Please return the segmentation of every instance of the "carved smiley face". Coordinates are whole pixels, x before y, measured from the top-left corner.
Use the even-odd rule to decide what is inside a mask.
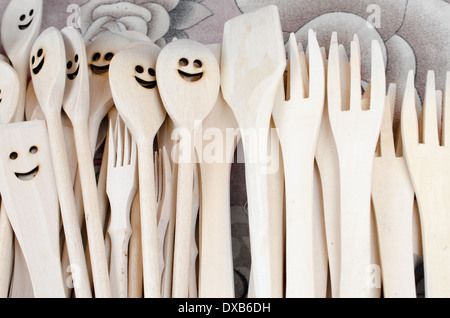
[[[67,63],[67,76],[69,80],[73,80],[78,76],[80,69],[79,58],[78,54],[75,54],[74,58],[73,56],[73,61],[71,60],[70,59]]]
[[[45,56],[44,52],[42,48],[40,48],[36,53],[36,55],[33,55],[31,58],[31,68],[34,75],[38,75],[42,69],[45,63]]]
[[[107,53],[103,55],[103,54],[99,52],[95,52],[91,57],[91,62],[90,60],[89,66],[93,74],[101,75],[105,74],[109,71],[110,63],[110,62],[114,56],[114,52],[107,52]]]
[[[35,156],[38,154],[39,150],[37,146],[31,146],[28,151],[28,154],[23,154],[20,153],[16,151],[13,151],[9,156],[9,160],[12,162],[20,161],[21,160],[25,160],[28,162],[33,161],[31,157]],[[39,164],[36,164],[35,166],[30,169],[32,170],[26,171],[14,171],[16,178],[24,182],[33,180],[38,174],[39,172]],[[18,169],[23,164],[21,163],[20,162],[17,166]],[[23,155],[27,158],[21,158],[22,156]]]
[[[31,9],[27,14],[23,14],[19,17],[20,23],[19,21],[18,28],[21,30],[25,30],[29,28],[32,23],[34,19],[34,9]]]
[[[196,82],[200,80],[203,76],[204,75],[203,68],[203,64],[201,60],[197,59],[193,60],[192,62],[187,58],[181,58],[179,61],[179,65],[178,72],[181,78],[182,78],[186,81],[191,82]]]
[[[156,77],[156,73],[154,69],[150,67],[151,68],[148,68],[147,72],[145,72],[144,67],[140,65],[135,66],[135,70],[138,75],[134,76],[138,84],[147,89],[154,89],[157,85]],[[145,76],[145,74],[143,73],[147,73],[146,79],[141,78]]]

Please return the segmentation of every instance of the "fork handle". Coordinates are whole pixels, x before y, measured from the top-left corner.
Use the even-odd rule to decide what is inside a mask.
[[[108,232],[111,239],[111,252],[110,275],[111,289],[113,298],[128,298],[128,248],[131,235],[131,225],[126,228],[120,228],[109,230]]]
[[[340,166],[341,180],[341,274],[340,297],[344,298],[363,297],[371,297],[370,272],[372,261],[371,222],[371,176],[373,156],[367,156],[356,160],[349,158],[342,160]]]

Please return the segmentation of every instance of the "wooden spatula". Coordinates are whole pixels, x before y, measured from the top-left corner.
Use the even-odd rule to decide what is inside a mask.
[[[246,158],[246,179],[249,207],[251,251],[256,297],[281,297],[282,295],[275,295],[272,290],[280,290],[272,284],[271,252],[268,245],[267,236],[270,231],[270,224],[267,181],[263,159],[256,154],[266,154],[268,133],[276,93],[283,76],[286,64],[286,58],[278,10],[276,6],[268,6],[251,13],[242,15],[232,19],[225,24],[222,54],[222,91],[225,99],[232,109],[241,130]],[[259,140],[246,137],[246,135],[257,135]]]
[[[66,73],[66,55],[63,37],[58,29],[50,27],[39,36],[32,48],[30,62],[33,83],[36,95],[46,119],[56,183],[61,209],[62,218],[71,266],[76,266],[78,271],[73,277],[79,280],[74,284],[77,297],[91,297],[91,293],[85,256],[84,254],[80,226],[78,221],[72,181],[61,120],[61,111],[63,102]]]
[[[153,144],[157,132],[165,120],[166,114],[158,93],[155,68],[160,48],[151,42],[136,42],[117,53],[111,63],[109,78],[113,98],[118,111],[136,141],[138,149],[139,190],[140,198],[143,264],[144,284],[145,297],[160,298],[161,281],[159,267],[156,197],[153,158]]]
[[[40,33],[43,9],[43,0],[11,0],[3,13],[1,29],[1,38],[3,46],[13,66],[16,70],[19,76],[20,82],[20,95],[14,121],[24,121],[25,98],[26,94],[29,70],[29,57],[31,48],[34,42]]]
[[[195,132],[199,125],[211,112],[218,98],[220,85],[220,74],[218,62],[214,54],[206,46],[191,40],[177,40],[165,46],[158,58],[157,69],[157,76],[159,89],[166,110],[178,129],[183,130],[179,136],[181,152],[179,152],[176,221],[173,282],[173,297],[183,298],[188,297],[190,246],[192,233],[191,229],[194,149],[193,139]]]
[[[61,298],[65,297],[62,273],[59,240],[60,225],[58,199],[53,170],[45,122],[40,120],[31,122],[3,125],[0,129],[0,143],[1,179],[0,183],[3,202],[5,206],[16,236],[19,242],[26,261],[32,282],[35,298]]]
[[[0,88],[1,92],[0,113],[0,123],[4,124],[12,122],[17,109],[20,93],[20,80],[16,71],[5,61],[0,61]],[[4,205],[1,205],[0,220],[0,293],[0,297],[5,298],[7,297],[9,288],[12,269],[13,251],[13,233]]]

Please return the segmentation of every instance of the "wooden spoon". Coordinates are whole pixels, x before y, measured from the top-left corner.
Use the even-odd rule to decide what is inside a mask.
[[[97,184],[93,162],[92,160],[93,156],[89,142],[89,131],[88,127],[89,111],[89,82],[86,52],[84,41],[80,33],[76,29],[67,27],[61,31],[65,44],[67,76],[63,104],[63,109],[70,119],[73,126],[78,162],[78,171],[80,178],[82,189],[84,209],[94,284],[96,298],[111,297],[111,289],[109,278],[103,231],[103,226],[100,218],[99,203],[97,193]]]
[[[0,94],[0,123],[4,124],[12,122],[16,111],[20,94],[20,80],[16,71],[6,62],[0,61]],[[13,257],[13,232],[4,206],[2,202],[0,214],[0,275],[0,297],[7,298],[10,281],[12,271]]]
[[[258,154],[266,155],[267,151],[267,140],[273,106],[277,90],[281,82],[286,65],[286,59],[278,9],[274,6],[268,6],[251,13],[242,15],[231,20],[225,24],[222,57],[222,86],[223,96],[232,109],[240,127],[246,158],[246,179],[249,205],[250,231],[251,250],[256,297],[283,297],[273,292],[281,289],[273,285],[276,274],[272,275],[271,260],[271,251],[267,242],[267,237],[270,232],[270,215],[268,197],[267,177],[265,173],[266,167],[262,164],[263,160]],[[253,134],[259,136],[257,140],[248,136]]]
[[[76,265],[78,273],[73,277],[78,279],[74,285],[76,294],[78,298],[91,297],[91,293],[85,256],[84,254],[80,226],[78,221],[72,181],[61,120],[61,112],[64,95],[66,72],[66,56],[63,37],[58,29],[51,27],[43,32],[33,45],[30,62],[33,83],[38,101],[46,118],[50,145],[55,174],[55,180],[57,186],[65,235],[72,267]]]
[[[0,160],[2,164],[0,185],[6,210],[26,261],[33,287],[35,298],[64,298],[65,294],[61,266],[59,239],[60,225],[58,200],[51,160],[45,121],[35,121],[0,126]]]
[[[227,104],[220,93],[216,104],[212,111],[202,124],[202,129],[198,131],[201,136],[201,144],[196,143],[196,150],[201,158],[200,167],[201,203],[200,208],[200,232],[199,279],[199,298],[235,298],[231,226],[230,193],[231,163],[232,164],[238,139],[235,133],[238,129],[238,125],[231,109]],[[221,44],[208,46],[220,62]],[[217,157],[207,158],[207,154],[223,154]]]
[[[2,44],[13,66],[18,74],[20,82],[20,95],[14,121],[24,121],[25,99],[27,87],[29,70],[29,58],[32,45],[40,33],[43,9],[43,0],[11,0],[6,8],[4,12],[1,27],[1,34]]]
[[[179,134],[181,150],[179,154],[178,173],[175,244],[173,278],[173,297],[178,298],[188,297],[190,248],[192,232],[191,228],[194,149],[193,137],[198,126],[211,112],[218,98],[220,85],[220,74],[218,62],[214,54],[205,46],[195,41],[182,39],[175,41],[165,46],[158,58],[157,67],[157,76],[159,88],[164,105],[168,113],[181,133]]]
[[[112,60],[109,74],[112,94],[117,110],[134,137],[138,147],[138,162],[141,217],[144,284],[145,297],[160,298],[161,281],[159,267],[159,260],[157,230],[157,218],[156,199],[153,157],[153,145],[156,134],[164,121],[166,114],[158,93],[155,70],[156,62],[160,49],[157,45],[149,42],[137,42],[120,51]]]

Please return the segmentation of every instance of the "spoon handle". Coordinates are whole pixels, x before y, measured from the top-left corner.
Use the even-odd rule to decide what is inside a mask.
[[[76,271],[76,275],[72,275],[74,279],[78,278],[74,285],[75,291],[77,298],[90,298],[92,297],[83,245],[80,228],[77,215],[76,204],[73,192],[73,188],[64,138],[60,114],[59,112],[47,114],[47,126],[55,177],[61,209],[61,213],[69,256],[72,270]]]
[[[192,219],[193,184],[194,180],[193,153],[192,155],[193,149],[191,149],[191,162],[180,162],[178,166],[178,177],[177,194],[175,236],[175,245],[173,267],[173,298],[187,298],[189,293],[189,270],[191,246],[192,229],[191,225]]]
[[[75,124],[74,127],[75,139],[77,151],[79,167],[79,172],[82,190],[86,224],[91,260],[94,284],[96,297],[101,298],[111,298],[111,291],[105,246],[105,242],[103,234],[103,225],[100,217],[99,200],[97,194],[97,186],[94,167],[92,159],[93,157],[89,143],[89,136],[87,126],[85,128]]]
[[[153,149],[152,144],[143,143],[138,145],[139,153],[138,166],[139,164],[139,184],[141,215],[141,224],[143,268],[144,288],[144,294],[145,298],[161,298],[161,283],[158,246],[157,221],[156,194],[153,155]]]

